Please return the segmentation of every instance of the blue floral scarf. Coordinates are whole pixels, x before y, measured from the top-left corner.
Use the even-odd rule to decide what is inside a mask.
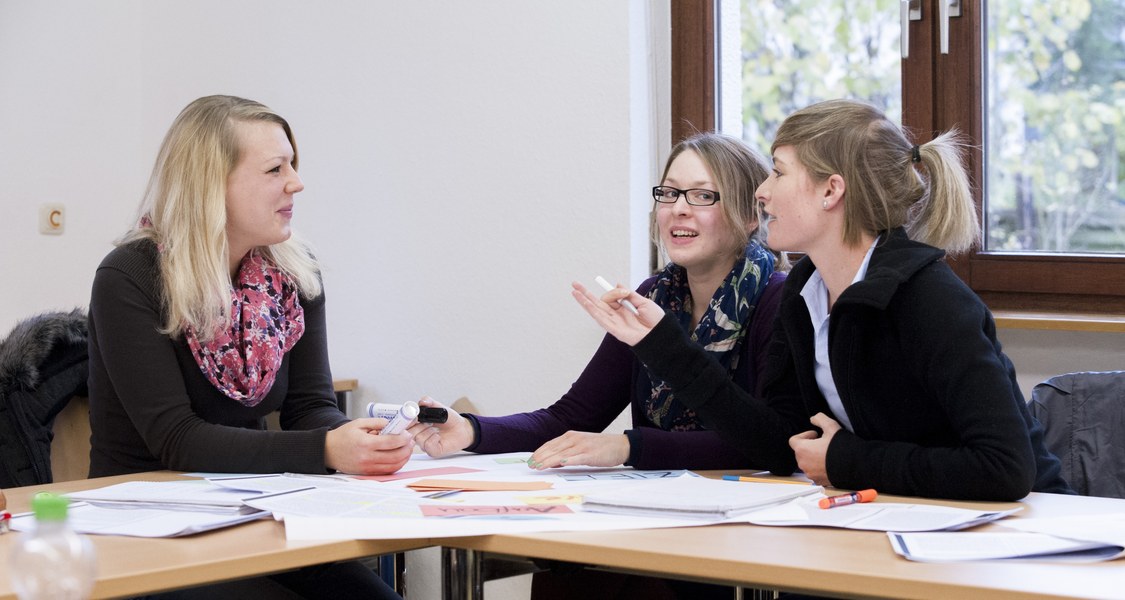
[[[686,270],[671,262],[662,270],[648,295],[651,300],[673,315],[684,330],[691,334],[691,338],[719,361],[729,374],[737,368],[742,343],[749,328],[750,317],[774,269],[775,256],[755,242],[751,242],[747,247],[743,258],[737,261],[711,299],[707,310],[693,331],[689,331],[693,308]],[[645,404],[645,412],[651,422],[668,431],[686,431],[703,429],[694,412],[676,401],[669,385],[648,373],[652,386],[650,395]]]

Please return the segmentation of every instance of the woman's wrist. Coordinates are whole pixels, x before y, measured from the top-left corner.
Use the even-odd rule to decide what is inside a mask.
[[[467,413],[461,415],[467,423],[467,428],[464,433],[469,440],[469,444],[462,449],[473,452],[480,442],[481,435],[480,424],[475,415]]]

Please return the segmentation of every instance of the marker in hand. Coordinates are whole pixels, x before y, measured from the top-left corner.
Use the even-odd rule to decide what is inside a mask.
[[[852,493],[823,498],[818,503],[820,508],[825,509],[857,503],[864,503],[873,501],[877,496],[876,490],[872,489],[867,489]]]
[[[446,408],[428,407],[419,406],[418,410],[417,421],[420,423],[430,423],[441,424],[446,422],[448,418],[448,412]],[[382,403],[372,403],[367,404],[366,411],[368,417],[383,418],[389,420],[393,419],[402,409],[401,405]]]
[[[615,286],[611,285],[608,281],[599,275],[595,277],[595,281],[607,292],[615,289]],[[638,313],[638,309],[628,299],[621,299],[617,301],[629,310],[636,316]]]
[[[383,429],[380,431],[380,435],[387,435],[400,433],[406,429],[419,415],[419,406],[416,402],[410,401],[403,404],[399,410]]]

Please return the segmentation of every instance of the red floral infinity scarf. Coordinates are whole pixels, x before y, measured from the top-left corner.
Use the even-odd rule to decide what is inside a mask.
[[[237,284],[232,291],[230,329],[221,332],[208,342],[200,342],[193,328],[187,328],[185,336],[192,353],[202,372],[216,388],[229,397],[249,407],[257,406],[271,390],[284,355],[297,343],[304,331],[304,317],[297,291],[287,276],[254,251],[240,265]]]

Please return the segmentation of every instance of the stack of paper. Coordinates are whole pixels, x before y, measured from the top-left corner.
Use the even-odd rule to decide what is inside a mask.
[[[1003,559],[1027,559],[1065,561],[1070,562],[1107,560],[1121,557],[1125,551],[1123,546],[1097,542],[1070,539],[1044,534],[1016,532],[967,532],[949,533],[943,532],[911,533],[887,532],[894,552],[905,558],[920,562],[946,562]]]
[[[724,520],[755,510],[804,496],[819,495],[824,491],[820,486],[737,482],[687,476],[646,482],[637,482],[608,491],[587,494],[582,505],[584,510],[596,512],[676,518],[693,518],[715,520]]]
[[[204,480],[156,482],[133,481],[91,490],[67,494],[70,499],[104,507],[143,508],[229,513],[244,513],[255,510],[244,505],[244,498],[260,495],[258,493],[221,487]]]
[[[261,495],[257,493],[223,488],[203,480],[156,482],[134,481],[66,495],[74,501],[68,514],[72,527],[80,533],[150,537],[172,537],[192,534],[246,522],[268,516],[268,512],[247,506],[243,502],[244,497]],[[27,530],[35,522],[30,512],[13,518],[12,527],[18,530]]]
[[[103,535],[118,535],[155,538],[185,536],[268,517],[270,513],[263,511],[254,511],[246,514],[143,508],[126,509],[101,507],[83,503],[75,503],[68,509],[68,520],[73,529],[79,533]],[[29,531],[36,525],[33,513],[25,513],[12,518],[12,528],[18,531]]]
[[[1018,532],[995,531],[949,534],[940,533],[912,534],[897,532],[888,533],[893,549],[899,554],[911,560],[940,562],[947,561],[994,559],[1026,559],[1071,561],[1119,559],[1125,557],[1125,513],[1103,514],[1040,518],[1029,518],[1006,521],[1001,524]]]

